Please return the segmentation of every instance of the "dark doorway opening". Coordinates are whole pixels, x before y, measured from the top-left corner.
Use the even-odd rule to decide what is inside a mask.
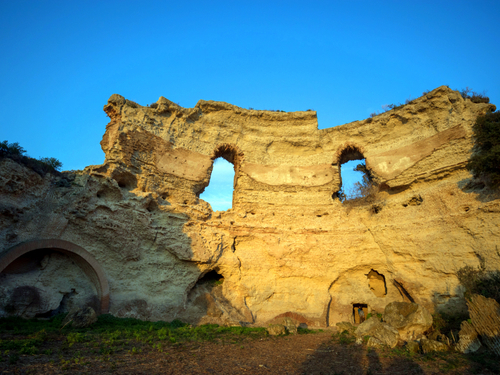
[[[355,324],[359,324],[363,322],[367,319],[368,313],[368,305],[366,304],[353,304],[353,315]]]
[[[202,277],[197,281],[197,285],[202,285],[213,286],[222,285],[223,281],[224,281],[224,277],[215,270],[213,270],[208,272]]]

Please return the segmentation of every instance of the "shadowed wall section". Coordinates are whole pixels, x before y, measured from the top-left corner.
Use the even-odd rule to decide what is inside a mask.
[[[81,268],[94,284],[98,292],[100,301],[100,313],[108,313],[109,309],[109,287],[107,279],[103,270],[95,258],[91,254],[81,247],[71,242],[57,239],[46,239],[42,240],[36,240],[23,243],[15,246],[5,253],[0,259],[0,273],[18,258],[31,251],[42,249],[51,249],[56,250],[68,256]]]

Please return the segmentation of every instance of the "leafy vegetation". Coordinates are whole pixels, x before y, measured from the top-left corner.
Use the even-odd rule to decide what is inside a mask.
[[[42,355],[59,357],[61,368],[66,369],[87,363],[89,357],[101,356],[109,362],[115,353],[126,355],[135,355],[151,351],[162,352],[170,347],[197,342],[214,341],[225,343],[240,343],[245,339],[256,339],[267,336],[266,329],[261,327],[254,328],[246,327],[226,327],[215,324],[208,324],[195,327],[177,320],[170,322],[149,322],[131,318],[117,318],[110,315],[101,315],[96,323],[89,328],[60,327],[65,314],[60,314],[47,321],[35,320],[28,320],[17,317],[0,318],[0,334],[7,339],[0,340],[0,362],[7,359],[10,364],[15,364],[19,359],[21,355],[26,356]],[[309,333],[314,331],[304,330],[300,333]]]
[[[461,90],[460,93],[463,99],[468,99],[472,101],[474,103],[489,103],[489,97],[486,96],[485,92],[481,93],[474,92],[473,90],[468,87],[465,87],[467,88]]]
[[[362,177],[360,181],[355,182],[351,188],[347,191],[343,186],[337,194],[341,202],[346,203],[348,202],[356,204],[361,203],[368,203],[374,200],[377,190],[370,171],[366,166],[365,161],[356,166],[353,170],[362,173]]]
[[[465,297],[468,298],[473,294],[479,294],[488,298],[492,298],[500,303],[500,271],[486,271],[485,262],[481,258],[480,267],[476,268],[469,266],[462,267],[457,273],[457,276],[461,284],[465,289]]]
[[[32,158],[26,155],[26,151],[18,142],[10,143],[6,140],[0,142],[0,159],[5,158],[9,158],[30,168],[42,176],[43,176],[47,173],[58,173],[62,167],[62,163],[58,159],[51,157],[42,157],[38,159]]]
[[[334,341],[337,341],[339,344],[344,345],[349,345],[355,342],[356,340],[354,336],[346,330],[343,331],[332,335]]]
[[[486,184],[492,187],[498,187],[500,184],[500,111],[490,112],[477,118],[473,128],[475,145],[474,143],[473,153],[470,158],[467,165],[467,169],[473,172],[474,178],[482,178]]]

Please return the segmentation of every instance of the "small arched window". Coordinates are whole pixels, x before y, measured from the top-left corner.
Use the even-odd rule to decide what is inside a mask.
[[[225,144],[220,146],[216,149],[212,158],[213,162],[209,184],[200,195],[200,198],[209,203],[214,211],[224,211],[232,208],[234,188],[236,181],[236,175],[242,155],[235,146]]]
[[[366,161],[360,147],[353,145],[346,145],[339,154],[337,159],[341,182],[340,190],[335,195],[343,202],[367,196],[372,188],[372,181],[370,172],[366,166]]]

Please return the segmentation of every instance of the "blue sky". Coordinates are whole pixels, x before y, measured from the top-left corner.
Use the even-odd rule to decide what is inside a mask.
[[[111,94],[117,93],[143,105],[150,104],[163,96],[185,107],[193,107],[199,99],[224,101],[247,108],[293,111],[311,109],[317,110],[320,129],[366,118],[386,104],[403,102],[444,84],[456,90],[468,86],[477,91],[486,90],[492,103],[500,104],[500,52],[497,47],[500,39],[499,1],[234,1],[48,1],[0,1],[0,114],[0,140],[17,141],[34,157],[54,156],[63,162],[63,169],[81,169],[87,165],[103,163],[104,155],[99,145],[108,119],[101,109]]]

